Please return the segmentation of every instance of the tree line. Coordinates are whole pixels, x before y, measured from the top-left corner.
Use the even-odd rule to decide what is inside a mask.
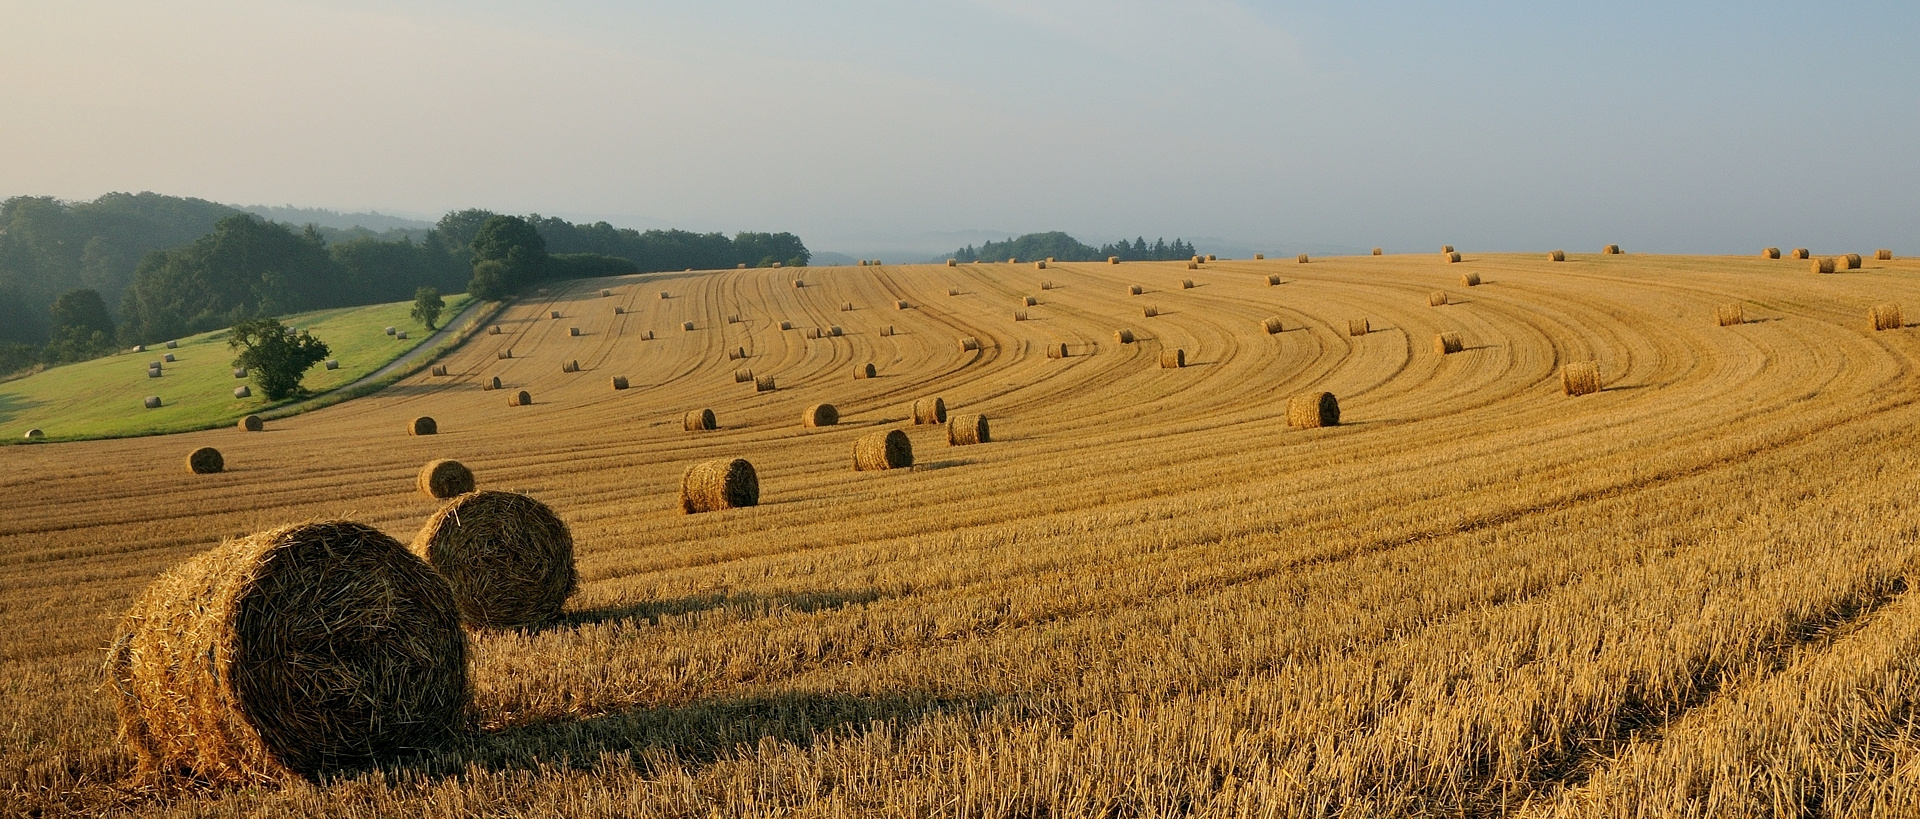
[[[971,245],[956,251],[951,258],[961,262],[994,261],[1013,259],[1024,261],[1052,258],[1062,261],[1103,261],[1110,257],[1117,257],[1122,261],[1164,261],[1188,259],[1197,254],[1193,245],[1177,237],[1171,244],[1162,238],[1149,245],[1142,236],[1132,242],[1122,239],[1096,248],[1083,243],[1062,231],[1028,234],[1000,242],[988,241],[976,248]]]

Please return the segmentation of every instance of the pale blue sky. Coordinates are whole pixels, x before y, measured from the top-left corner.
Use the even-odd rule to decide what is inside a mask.
[[[798,231],[816,249],[944,248],[942,233],[1064,229],[1092,242],[1139,234],[1218,237],[1250,247],[1587,249],[1610,241],[1647,251],[1753,252],[1763,245],[1920,250],[1920,3],[1815,3],[1015,2],[1008,0],[639,3],[389,2],[0,2],[0,193],[89,198],[110,190],[150,190],[227,201],[437,214],[457,206],[597,217],[631,225]]]

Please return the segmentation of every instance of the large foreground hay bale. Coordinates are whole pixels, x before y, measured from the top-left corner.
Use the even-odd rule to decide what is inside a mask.
[[[1480,276],[1476,273],[1471,272],[1461,275],[1461,281],[1463,286],[1472,287],[1481,284]]]
[[[1435,338],[1434,346],[1437,353],[1441,355],[1446,355],[1462,351],[1464,347],[1461,338],[1457,332],[1449,331],[1438,334]]]
[[[945,423],[948,417],[947,408],[942,397],[926,397],[915,400],[911,407],[911,415],[916,425],[935,425]]]
[[[987,416],[980,414],[962,414],[954,417],[947,425],[949,446],[973,445],[990,442],[990,431]]]
[[[422,416],[414,418],[409,424],[407,433],[411,436],[421,436],[437,434],[437,422],[431,416]]]
[[[1598,363],[1593,361],[1569,363],[1563,366],[1561,372],[1563,391],[1566,396],[1580,396],[1599,392],[1602,388],[1601,375]]]
[[[1830,258],[1822,258],[1811,261],[1810,268],[1811,272],[1818,274],[1831,274],[1835,272],[1836,268],[1835,260]]]
[[[226,542],[174,568],[150,585],[120,622],[108,665],[123,732],[142,774],[229,784],[284,781],[430,749],[451,733],[471,699],[466,668],[466,639],[448,582],[394,539],[369,526],[343,521],[298,524]]]
[[[538,623],[557,617],[577,585],[572,539],[567,526],[546,504],[528,496],[507,491],[490,490],[461,493],[429,519],[409,548],[424,559],[447,581],[462,619],[474,626],[509,627]]]
[[[744,459],[716,459],[693,465],[684,473],[680,497],[683,513],[692,514],[758,505],[760,495],[757,474],[751,463]]]
[[[224,468],[224,458],[218,450],[212,447],[201,447],[192,451],[187,458],[186,462],[189,472],[193,474],[213,474],[222,472]]]
[[[1349,336],[1364,336],[1370,333],[1370,323],[1368,319],[1363,318],[1361,319],[1350,319],[1348,323]]]
[[[686,412],[683,417],[683,424],[685,431],[704,431],[717,429],[717,419],[714,412],[710,407]]]
[[[1761,256],[1765,259],[1776,260],[1781,259],[1781,250],[1776,247],[1768,247],[1763,249]]]
[[[241,419],[236,426],[243,431],[256,432],[263,431],[264,427],[263,419],[258,414],[249,414]]]
[[[1727,303],[1719,306],[1716,310],[1716,319],[1719,326],[1724,327],[1744,324],[1743,304],[1739,303]]]
[[[833,405],[825,403],[809,406],[803,413],[802,422],[803,427],[812,428],[837,425],[839,418],[839,413]]]
[[[1331,392],[1316,392],[1295,396],[1288,401],[1287,415],[1288,425],[1294,428],[1313,428],[1334,426],[1339,424],[1340,413],[1337,401]]]
[[[860,438],[855,443],[853,453],[853,464],[855,471],[870,471],[912,467],[913,461],[911,441],[903,430],[894,429],[871,433]]]
[[[1183,349],[1176,348],[1170,351],[1163,351],[1160,357],[1160,366],[1164,369],[1172,369],[1183,368],[1186,364],[1186,358]]]
[[[1432,291],[1429,296],[1429,306],[1434,307],[1443,306],[1448,304],[1448,294],[1443,291]]]
[[[449,459],[436,459],[425,464],[417,475],[416,488],[421,493],[437,499],[449,499],[475,490],[475,479],[470,469],[457,461]]]
[[[1904,326],[1901,306],[1896,303],[1885,303],[1873,306],[1870,310],[1870,320],[1875,331],[1895,329],[1900,329]]]
[[[1875,259],[1878,261],[1891,261],[1893,258],[1893,252],[1889,249],[1879,249],[1875,251]]]

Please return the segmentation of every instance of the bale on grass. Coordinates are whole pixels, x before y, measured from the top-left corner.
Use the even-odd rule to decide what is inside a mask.
[[[38,440],[44,437],[44,432],[38,428],[31,428],[24,434],[24,439],[29,441]]]
[[[417,474],[416,487],[420,493],[438,499],[449,499],[475,490],[475,481],[471,471],[458,461],[447,459],[436,459],[426,463]]]
[[[163,356],[163,360],[168,363],[173,363],[177,361],[176,357],[173,353],[168,353]]]
[[[510,400],[510,406],[520,407],[521,406],[528,406],[532,404],[532,399],[528,391],[523,390],[516,393]]]
[[[1288,426],[1295,428],[1311,428],[1335,426],[1339,424],[1340,413],[1336,397],[1331,392],[1317,392],[1295,396],[1289,400],[1287,412]]]
[[[1572,362],[1563,366],[1561,372],[1563,393],[1568,396],[1580,396],[1599,392],[1602,386],[1599,365],[1595,361]]]
[[[1432,291],[1429,296],[1429,306],[1434,307],[1443,306],[1448,304],[1448,295],[1443,291]]]
[[[400,340],[405,340],[409,338],[408,331],[400,331],[395,337]]]
[[[1464,286],[1470,287],[1477,286],[1481,283],[1481,279],[1477,273],[1466,273],[1461,276],[1461,281]]]
[[[200,447],[190,453],[186,461],[189,472],[193,474],[212,474],[222,472],[224,468],[224,458],[218,450],[212,447]]]
[[[1875,251],[1875,259],[1878,261],[1891,261],[1893,258],[1893,252],[1889,249],[1879,249]]]
[[[943,398],[938,397],[917,398],[910,409],[915,425],[932,425],[945,423],[947,419],[947,410]]]
[[[177,349],[180,343],[176,340],[170,340],[164,343],[167,349]]]
[[[1740,303],[1727,303],[1719,306],[1716,310],[1717,325],[1723,327],[1744,324],[1743,305]]]
[[[150,365],[147,373],[147,377],[152,378],[158,378],[163,377],[163,370],[157,365]]]
[[[1438,334],[1435,338],[1434,346],[1437,353],[1441,355],[1446,355],[1462,351],[1464,347],[1461,338],[1457,332],[1448,331]]]
[[[233,377],[237,379],[244,379],[248,377],[248,370],[243,367],[241,368],[235,368],[232,372]]]
[[[1278,317],[1269,317],[1263,321],[1262,326],[1268,334],[1280,334],[1284,329],[1282,320]]]
[[[1270,286],[1277,286],[1282,284],[1282,278],[1276,274],[1270,274],[1267,278],[1267,284]]]
[[[470,701],[465,636],[448,582],[394,539],[369,526],[341,520],[299,524],[228,541],[170,570],[150,585],[119,623],[106,667],[125,738],[142,776],[235,785],[288,781],[420,752],[452,735]]]
[[[437,434],[437,422],[431,416],[422,416],[414,418],[409,424],[408,431],[410,436],[421,436]]]
[[[1602,253],[1605,255],[1621,255],[1622,251],[1619,245],[1615,244],[1609,244],[1604,247]]]
[[[233,389],[233,395],[235,399],[246,399],[251,397],[250,387],[245,385]]]
[[[837,425],[839,418],[839,413],[833,405],[825,403],[809,406],[803,413],[802,422],[803,427],[810,428]]]
[[[861,366],[857,367],[854,376],[856,380],[867,379],[871,379],[877,377],[877,367],[872,363],[868,363]]]
[[[339,366],[337,359],[329,359],[324,362],[325,369],[330,370],[336,370]]]
[[[448,583],[461,618],[471,626],[510,627],[540,623],[556,617],[577,586],[572,537],[565,523],[545,504],[524,494],[494,490],[462,492],[428,520],[409,548],[433,567]]]
[[[1135,342],[1135,336],[1132,330],[1128,329],[1115,330],[1114,336],[1115,342],[1121,344],[1130,344]]]
[[[145,408],[149,409],[160,408],[162,404],[161,398],[157,396],[146,396],[143,401]]]
[[[613,376],[611,380],[612,389],[617,391],[629,389],[630,385],[629,379],[624,376]]]
[[[1140,295],[1144,292],[1142,286],[1138,285],[1130,285],[1128,288],[1129,295]]]
[[[898,429],[870,433],[861,437],[855,442],[853,452],[853,466],[856,471],[869,471],[906,468],[913,466],[913,455],[911,442],[906,433]]]
[[[142,353],[146,351],[147,347],[143,344],[139,344],[132,347],[132,352],[137,353]]]
[[[717,429],[717,421],[715,413],[710,409],[705,408],[686,412],[683,417],[684,431],[707,431]]]
[[[1565,262],[1565,252],[1562,250],[1552,250],[1548,255],[1548,260],[1551,262]]]
[[[258,414],[249,414],[238,421],[237,427],[245,431],[254,432],[264,431],[264,421]]]
[[[1370,333],[1370,323],[1368,319],[1362,318],[1360,319],[1350,319],[1348,323],[1349,336],[1364,336]]]
[[[756,392],[768,392],[776,390],[776,381],[774,377],[769,376],[755,378],[755,386]]]
[[[959,340],[960,349],[964,352],[969,351],[977,351],[981,349],[981,344],[977,338],[973,337],[964,337]]]
[[[684,472],[680,497],[683,513],[690,514],[710,512],[733,508],[756,506],[759,500],[759,485],[756,472],[751,463],[744,459],[716,459],[693,465]]]
[[[1820,258],[1812,261],[1810,265],[1811,271],[1816,274],[1831,274],[1835,272],[1836,268],[1835,260],[1830,258]]]
[[[965,414],[955,416],[947,425],[949,446],[973,445],[990,442],[990,431],[987,416],[980,414]]]
[[[1781,259],[1781,250],[1776,247],[1768,247],[1763,249],[1761,256],[1765,259],[1776,260]]]
[[[1047,345],[1046,351],[1048,359],[1063,359],[1068,357],[1068,346],[1064,343],[1051,343]]]
[[[1900,329],[1904,326],[1901,306],[1896,303],[1885,303],[1873,306],[1870,310],[1870,320],[1875,331],[1894,329]]]
[[[1183,349],[1176,349],[1162,352],[1159,359],[1161,368],[1166,369],[1172,369],[1183,368],[1186,364],[1186,358]]]

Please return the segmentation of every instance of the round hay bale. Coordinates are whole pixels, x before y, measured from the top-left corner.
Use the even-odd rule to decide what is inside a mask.
[[[569,327],[569,337],[579,337],[581,334],[580,328],[576,327]]]
[[[642,334],[641,339],[648,341],[653,340],[655,336],[653,330],[647,330]]]
[[[783,321],[779,323],[779,328],[784,331],[788,331],[793,329],[793,325],[791,321]]]
[[[142,353],[147,350],[147,346],[143,344],[137,344],[132,348],[132,352],[137,353]]]
[[[1443,245],[1440,252],[1444,255],[1449,254],[1454,252],[1454,247],[1450,245]]]
[[[1143,309],[1143,317],[1148,318],[1153,318],[1158,316],[1157,306],[1148,306]]]
[[[613,309],[613,313],[616,315],[625,315],[625,310],[623,306],[615,306]]]
[[[987,416],[980,414],[962,414],[954,417],[947,425],[949,446],[957,446],[990,443],[990,431]]]
[[[1810,265],[1811,271],[1816,274],[1831,274],[1835,272],[1836,268],[1835,260],[1828,258],[1820,258],[1812,261]]]
[[[1372,251],[1371,255],[1375,256],[1379,256],[1383,255],[1383,249],[1379,247],[1374,247]]]
[[[1304,264],[1309,263],[1309,255],[1305,253],[1300,253],[1297,258],[1297,263]]]
[[[733,508],[757,506],[760,494],[757,474],[751,463],[744,459],[716,459],[693,465],[684,472],[680,496],[683,513],[690,514],[710,512]]]
[[[1282,333],[1284,328],[1281,319],[1277,317],[1271,317],[1263,321],[1263,327],[1269,335]]]
[[[840,326],[836,325],[829,328],[829,335],[833,337],[843,337],[845,330]]]
[[[430,749],[452,733],[472,697],[466,670],[467,645],[451,590],[443,578],[391,537],[360,523],[330,521],[299,524],[226,542],[170,570],[149,586],[119,623],[107,666],[122,729],[141,774],[228,784],[284,782]]]
[[[909,309],[910,305],[906,300],[896,300],[895,303],[896,310],[905,310]]]
[[[607,289],[603,289],[599,292],[601,297],[609,297],[612,295],[611,290]]]
[[[1602,388],[1601,374],[1598,363],[1593,361],[1568,363],[1562,367],[1561,374],[1563,393],[1568,396],[1580,396],[1599,392]]]
[[[911,442],[905,431],[895,429],[865,434],[855,442],[853,452],[854,471],[869,471],[906,468],[913,466],[913,455]]]
[[[1781,250],[1776,247],[1768,247],[1763,249],[1762,254],[1762,258],[1772,260],[1777,260],[1781,258]]]
[[[251,397],[250,387],[245,385],[233,389],[233,395],[235,399],[246,399]]]
[[[1257,253],[1252,257],[1256,260],[1264,260],[1264,253]]]
[[[1329,392],[1318,392],[1295,396],[1289,400],[1287,412],[1288,426],[1295,428],[1314,428],[1335,426],[1339,424],[1340,414],[1338,403],[1334,395]]]
[[[748,383],[753,381],[755,377],[753,373],[750,369],[739,369],[734,371],[734,378],[736,383]]]
[[[611,385],[613,390],[618,391],[629,389],[630,385],[629,379],[624,376],[613,376],[611,380]]]
[[[1181,283],[1182,289],[1192,289],[1196,287],[1194,280],[1190,279],[1183,279]]]
[[[850,312],[856,309],[854,304],[850,302],[847,302],[842,305],[841,311],[846,312]]]
[[[1432,291],[1429,296],[1429,306],[1434,307],[1443,306],[1448,304],[1448,295],[1443,291]]]
[[[659,298],[662,300],[667,300],[671,298],[671,294],[666,291],[659,291]]]
[[[532,399],[528,391],[523,390],[516,393],[510,401],[510,406],[528,406],[532,404]]]
[[[1047,269],[1047,261],[1043,260],[1034,262],[1035,269],[1038,269],[1042,270]]]
[[[484,389],[491,390],[501,389],[502,385],[501,379],[497,376],[493,376],[489,381],[485,383]]]
[[[1191,262],[1187,264],[1187,269],[1194,270],[1200,269],[1199,263],[1195,262]]]
[[[447,459],[438,459],[426,463],[417,474],[416,487],[419,492],[433,498],[446,499],[475,491],[475,481],[471,471],[458,461]]]
[[[693,331],[695,328],[695,323],[691,321],[686,321],[682,323],[683,331]]]
[[[1199,255],[1195,255],[1190,258],[1190,262],[1197,264],[1202,262],[1205,260],[1203,256]]]
[[[1159,358],[1161,369],[1172,369],[1183,368],[1186,364],[1186,358],[1183,349],[1176,349],[1169,351],[1163,351]]]
[[[1115,342],[1121,344],[1130,344],[1135,342],[1135,336],[1132,330],[1128,329],[1115,330],[1114,336]]]
[[[755,388],[757,393],[762,392],[776,391],[776,379],[772,376],[755,378]]]
[[[911,407],[911,414],[916,425],[935,425],[945,423],[948,417],[947,408],[942,397],[928,397],[916,399]]]
[[[157,366],[150,366],[147,374],[149,378],[159,378],[163,376],[163,370]]]
[[[1615,244],[1609,244],[1604,247],[1602,253],[1605,255],[1621,255],[1622,251],[1619,245]]]
[[[1139,285],[1130,285],[1128,288],[1128,295],[1143,295],[1143,288]]]
[[[1548,255],[1548,260],[1551,262],[1565,262],[1565,252],[1562,250],[1552,250]]]
[[[492,325],[489,330],[488,335],[497,335],[502,334],[503,330],[500,325]]]
[[[1462,255],[1458,252],[1451,252],[1444,255],[1443,260],[1448,263],[1458,263],[1462,261]]]
[[[856,380],[870,379],[877,377],[877,367],[872,363],[867,363],[856,368],[855,377]]]
[[[559,310],[555,310],[550,312],[550,318],[556,320],[562,318],[562,314]]]
[[[186,461],[190,474],[212,474],[224,471],[224,459],[222,455],[217,449],[210,447],[201,447],[191,451]]]
[[[1368,335],[1370,332],[1370,323],[1368,319],[1350,319],[1348,322],[1349,335],[1355,337]]]
[[[948,296],[958,296],[962,294],[959,289],[951,286],[948,290]]]
[[[548,506],[529,496],[506,491],[490,490],[461,493],[429,519],[409,547],[447,580],[462,620],[474,626],[509,627],[543,622],[559,615],[565,602],[577,587],[572,538],[567,526]]]
[[[340,365],[337,359],[329,359],[324,362],[325,369],[330,370],[334,370],[338,369]]]
[[[714,411],[709,408],[705,408],[697,410],[689,411],[683,415],[683,425],[685,431],[705,431],[717,429],[717,420]]]
[[[1805,260],[1810,258],[1810,251],[1806,248],[1795,248],[1791,253],[1791,257],[1796,260]]]
[[[1900,329],[1904,327],[1901,305],[1895,303],[1884,303],[1870,308],[1870,320],[1875,331],[1896,329]]]
[[[389,336],[395,335],[397,331],[397,328],[393,326],[388,326],[384,328],[384,333]]]
[[[946,260],[946,266],[951,267],[957,267],[957,260],[951,258]]]
[[[776,269],[783,267],[783,262],[776,261],[771,263],[770,267]]]
[[[514,357],[510,348],[506,350],[501,350],[497,352],[496,356],[498,360],[510,360]]]
[[[167,349],[177,349],[179,346],[179,342],[176,340],[170,340],[164,343]]]
[[[1206,254],[1204,260],[1204,261],[1210,263],[1216,261],[1216,256],[1213,254]]]
[[[157,396],[146,396],[143,401],[145,408],[150,409],[159,408],[163,405],[161,398]]]
[[[38,440],[44,438],[44,431],[38,428],[31,428],[24,434],[24,439],[30,441]]]
[[[1063,359],[1068,357],[1068,346],[1064,343],[1051,343],[1047,345],[1047,355],[1049,359]]]
[[[424,436],[437,434],[437,422],[431,416],[420,416],[411,421],[408,428],[409,436]]]
[[[1115,256],[1109,256],[1107,261],[1111,265],[1116,265],[1120,263],[1119,257]]]
[[[1719,306],[1716,310],[1716,319],[1719,326],[1723,327],[1739,325],[1744,323],[1743,307],[1742,303],[1727,303]]]
[[[236,379],[244,379],[248,377],[248,370],[243,367],[241,368],[235,368],[232,372],[233,377]]]
[[[241,419],[237,424],[237,428],[250,432],[259,432],[264,430],[264,421],[258,414],[249,414]]]
[[[1026,307],[1037,306],[1037,300],[1035,297],[1027,296],[1023,296],[1021,299],[1021,305]]]
[[[1875,259],[1878,261],[1891,261],[1893,258],[1893,252],[1889,249],[1879,249],[1875,251]]]
[[[563,373],[577,373],[580,369],[577,360],[570,360],[570,361],[563,363],[562,369]]]
[[[176,356],[172,353],[168,353],[163,356],[163,360],[168,363],[173,363],[177,361]]]
[[[820,403],[809,407],[803,412],[802,423],[803,427],[810,428],[838,425],[839,417],[837,409],[830,404]]]
[[[1847,254],[1839,258],[1844,261],[1845,269],[1849,270],[1856,269],[1860,269],[1862,264],[1862,257],[1858,254]]]
[[[1282,278],[1276,274],[1272,274],[1267,277],[1267,284],[1270,286],[1277,286],[1282,284]]]
[[[1481,283],[1481,279],[1477,273],[1466,273],[1461,276],[1461,281],[1464,286],[1470,287],[1477,286]]]
[[[1462,340],[1457,332],[1448,331],[1438,334],[1435,338],[1434,348],[1439,355],[1446,355],[1462,351],[1464,349]]]
[[[879,335],[883,337],[891,337],[895,335],[895,328],[891,325],[887,325],[880,328]]]
[[[960,348],[962,352],[977,351],[981,349],[981,344],[977,338],[973,337],[962,337],[959,342]]]

